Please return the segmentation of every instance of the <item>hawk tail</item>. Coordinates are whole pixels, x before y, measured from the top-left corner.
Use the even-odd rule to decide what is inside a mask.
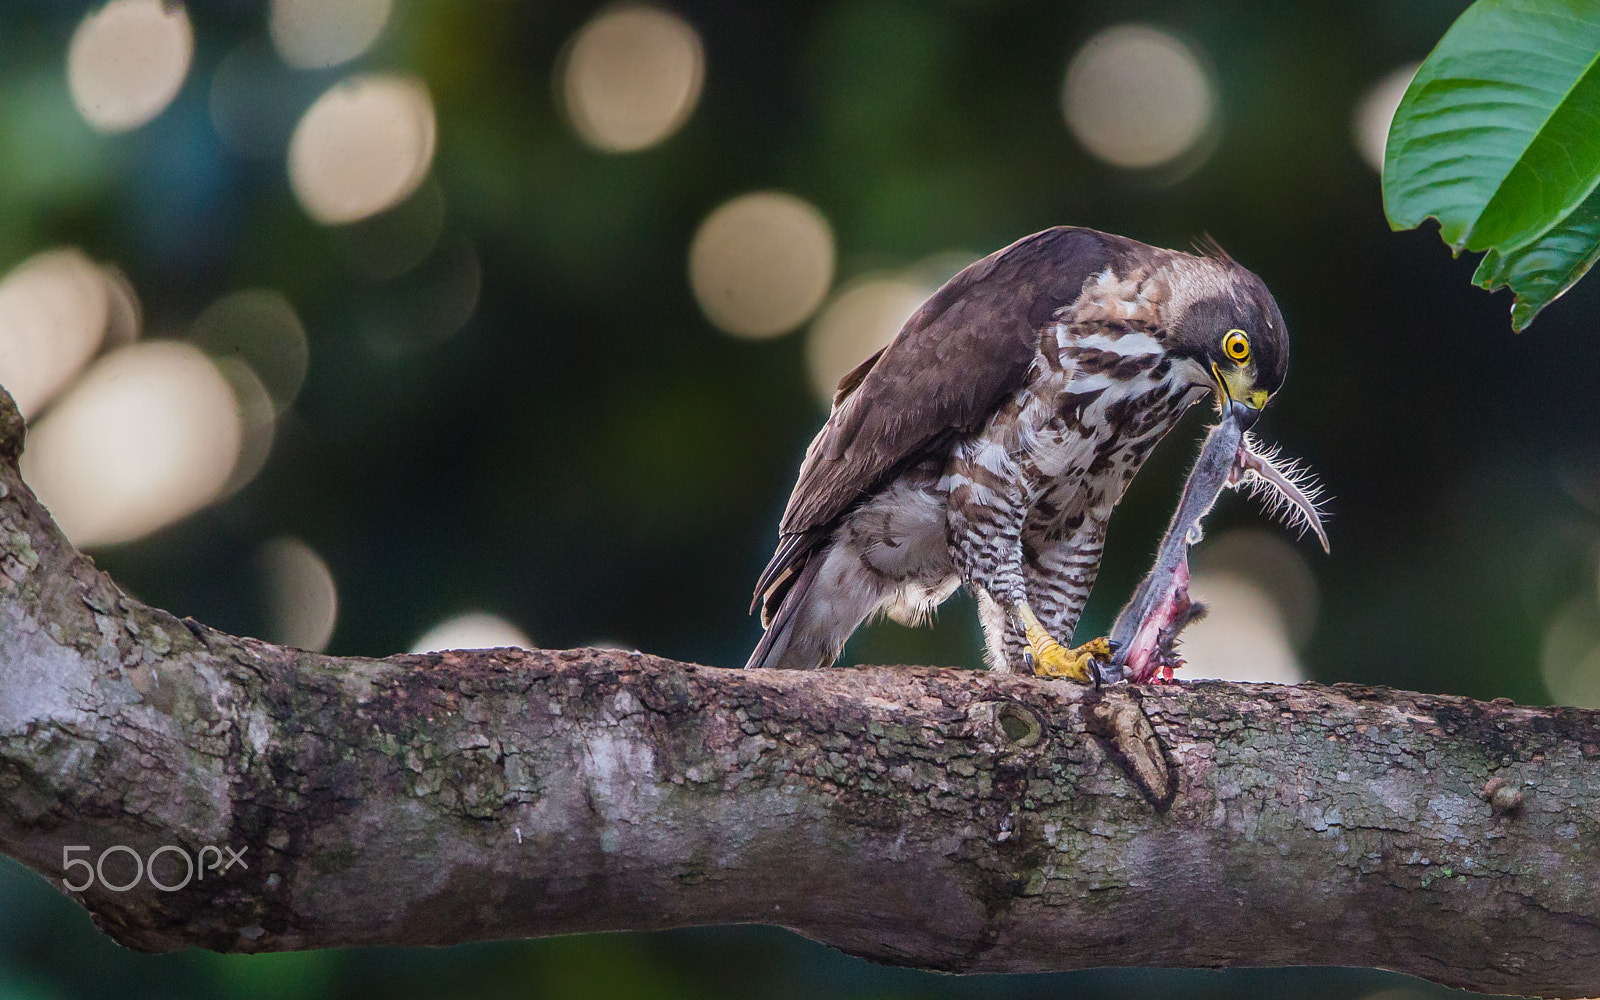
[[[821,650],[812,650],[806,663],[808,642],[794,643],[795,630],[802,606],[806,604],[823,562],[822,553],[813,551],[794,575],[783,581],[788,584],[775,610],[771,602],[776,595],[769,591],[762,615],[765,632],[746,664],[746,668],[774,668],[811,669],[827,665],[831,657],[824,658]]]
[[[757,583],[750,608],[751,614],[760,609],[763,628],[770,626],[777,609],[801,570],[825,536],[815,531],[783,535],[777,550],[767,565]]]
[[[846,532],[838,532],[833,539],[822,543],[815,535],[786,538],[765,573],[757,597],[766,631],[746,664],[747,668],[812,669],[829,666],[837,659],[851,635],[862,622],[883,609],[896,592],[896,584],[868,566]]]

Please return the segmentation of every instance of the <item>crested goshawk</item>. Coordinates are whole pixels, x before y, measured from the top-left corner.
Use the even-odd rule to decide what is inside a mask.
[[[1057,227],[1033,235],[976,262],[947,282],[910,318],[892,342],[840,381],[827,422],[809,447],[780,527],[780,544],[755,589],[766,632],[747,663],[751,667],[812,668],[829,665],[861,622],[882,611],[905,625],[919,623],[964,583],[976,597],[991,668],[1087,680],[1091,663],[1110,654],[1104,639],[1066,649],[1095,579],[1110,514],[1150,451],[1190,406],[1214,391],[1218,402],[1251,421],[1284,379],[1289,350],[1282,315],[1263,281],[1221,252],[1197,256],[1083,228]]]

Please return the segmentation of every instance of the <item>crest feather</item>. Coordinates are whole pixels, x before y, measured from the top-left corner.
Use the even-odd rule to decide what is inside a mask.
[[[1197,254],[1203,257],[1233,263],[1234,259],[1209,232],[1204,232],[1191,243]]]

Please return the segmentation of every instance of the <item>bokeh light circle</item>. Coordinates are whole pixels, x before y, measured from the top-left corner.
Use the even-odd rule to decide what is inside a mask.
[[[1182,676],[1254,682],[1293,683],[1306,679],[1296,652],[1308,642],[1315,627],[1321,602],[1319,586],[1301,550],[1279,532],[1250,527],[1231,530],[1205,542],[1195,553],[1190,595],[1207,606],[1207,615],[1183,631],[1180,652],[1189,664]]]
[[[436,652],[457,649],[480,649],[504,647],[534,648],[533,643],[521,629],[498,615],[481,611],[474,611],[457,615],[442,621],[416,640],[411,649],[413,653]]]
[[[1582,708],[1600,708],[1600,609],[1586,596],[1572,600],[1558,612],[1546,627],[1541,643],[1540,658],[1542,680],[1555,703]]]
[[[854,283],[835,296],[813,323],[806,339],[806,362],[813,390],[824,405],[830,404],[840,379],[871,355],[888,344],[933,290],[906,277],[865,278]]]
[[[278,412],[271,394],[253,368],[240,357],[231,355],[213,359],[235,396],[241,423],[241,442],[239,452],[229,477],[218,495],[218,499],[231,496],[249,484],[264,467],[270,455],[275,437]]]
[[[106,274],[78,249],[66,248],[42,252],[24,261],[0,281],[0,382],[11,394],[24,417],[32,417],[43,408],[98,351],[115,317],[119,338],[133,335],[123,328],[131,322],[136,333],[138,307],[115,302]],[[118,297],[127,290],[125,284],[116,287]],[[132,308],[132,320],[122,314]]]
[[[474,244],[462,238],[452,238],[406,279],[384,303],[365,314],[358,323],[363,341],[375,355],[388,359],[397,358],[442,342],[460,331],[471,319],[476,310],[482,290],[482,265]]]
[[[241,415],[229,383],[202,351],[188,344],[166,341],[135,344],[110,354],[94,365],[29,433],[21,463],[23,476],[72,542],[81,548],[132,540],[148,534],[203,507],[221,491],[231,475],[242,441]]]
[[[102,349],[109,349],[126,345],[139,337],[142,326],[142,308],[132,284],[123,272],[114,265],[100,264],[97,268],[103,280],[107,298],[107,321]]]
[[[281,293],[271,289],[246,289],[227,294],[208,306],[195,321],[189,338],[215,358],[237,357],[250,366],[272,399],[276,411],[281,412],[292,403],[304,380],[307,371],[309,350],[306,334],[292,306]]]
[[[1089,152],[1113,166],[1132,169],[1152,168],[1174,160],[1196,146],[1204,137],[1216,117],[1217,97],[1214,83],[1196,51],[1172,34],[1147,25],[1128,24],[1109,27],[1095,35],[1074,55],[1067,70],[1062,95],[1062,107],[1068,127]]]
[[[263,545],[259,556],[267,602],[269,629],[266,638],[275,643],[312,651],[323,651],[331,638],[337,621],[338,598],[335,580],[325,561],[309,545],[297,538],[283,537]]]
[[[273,44],[282,59],[291,66],[304,69],[331,67],[357,57],[367,50],[381,33],[391,14],[392,0],[271,0],[268,27]]]
[[[710,321],[725,332],[747,338],[775,337],[799,326],[819,307],[832,282],[836,257],[832,232],[822,212],[796,196],[779,192],[759,192],[739,196],[720,206],[703,221],[693,239],[689,256],[690,281],[695,297]]]
[[[159,115],[178,93],[190,67],[194,48],[193,29],[182,4],[171,4],[156,0],[114,0],[82,18],[69,44],[67,64],[68,83],[77,109],[90,126],[109,133],[135,129]]]
[[[1184,629],[1179,650],[1188,665],[1181,673],[1181,679],[1216,678],[1244,682],[1297,683],[1305,679],[1291,641],[1288,625],[1272,595],[1254,579],[1229,572],[1195,573],[1189,588],[1192,597],[1206,605],[1207,615]]]
[[[1388,136],[1393,119],[1406,90],[1420,67],[1420,63],[1413,62],[1400,67],[1385,75],[1367,91],[1357,105],[1352,122],[1353,139],[1357,149],[1371,168],[1381,174],[1384,165]]]
[[[575,132],[590,146],[606,152],[632,152],[654,146],[675,133],[692,113],[700,95],[704,77],[704,51],[696,31],[679,16],[660,8],[628,5],[604,11],[586,24],[570,42],[558,74],[563,103]]]
[[[436,123],[432,101],[424,85],[416,78],[382,74],[354,76],[340,83],[318,98],[300,119],[290,140],[288,163],[290,184],[303,209],[316,221],[326,224],[343,224],[363,219],[393,206],[414,192],[429,173],[436,142]]]
[[[1289,632],[1289,639],[1295,649],[1302,649],[1310,639],[1320,612],[1321,600],[1320,588],[1302,549],[1282,528],[1243,527],[1227,531],[1207,540],[1195,551],[1193,563],[1195,572],[1205,574],[1232,574],[1250,581],[1270,597]]]

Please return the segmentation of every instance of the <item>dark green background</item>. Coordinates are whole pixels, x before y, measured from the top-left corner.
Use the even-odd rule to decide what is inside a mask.
[[[557,51],[596,6],[555,0],[402,0],[380,44],[354,65],[420,73],[436,100],[440,133],[432,178],[447,205],[446,239],[471,239],[483,264],[483,297],[467,328],[438,346],[376,352],[365,329],[402,320],[428,269],[384,283],[359,280],[291,197],[281,162],[236,159],[217,139],[206,106],[211,73],[227,51],[264,31],[264,4],[207,0],[190,4],[198,51],[181,95],[159,119],[125,136],[97,137],[78,120],[64,89],[64,52],[84,4],[0,0],[0,272],[40,249],[68,242],[124,268],[140,295],[151,335],[181,330],[215,297],[236,287],[277,287],[294,303],[310,334],[310,376],[262,474],[237,496],[140,542],[98,551],[96,560],[141,599],[237,632],[260,633],[266,612],[251,563],[262,541],[293,533],[324,555],[340,585],[341,613],[331,652],[383,654],[406,648],[429,623],[471,606],[500,611],[549,647],[609,638],[671,657],[737,666],[759,632],[744,611],[804,446],[822,418],[803,371],[800,336],[750,343],[716,332],[699,313],[686,282],[686,248],[699,220],[730,196],[761,188],[789,189],[819,206],[836,231],[840,280],[957,247],[983,253],[1050,224],[1080,223],[1179,248],[1208,231],[1274,289],[1294,337],[1292,371],[1262,430],[1315,467],[1333,492],[1333,556],[1307,551],[1324,601],[1304,662],[1313,676],[1533,702],[1549,700],[1538,673],[1540,634],[1563,604],[1596,593],[1596,510],[1582,488],[1600,466],[1596,282],[1580,286],[1519,337],[1508,332],[1509,298],[1471,289],[1472,260],[1453,260],[1432,233],[1390,233],[1374,175],[1350,142],[1353,106],[1391,68],[1422,57],[1465,4],[1435,0],[1339,2],[1032,3],[985,0],[676,3],[707,47],[707,89],[689,124],[660,148],[608,157],[580,145],[557,114],[550,84]],[[941,977],[871,966],[771,929],[697,930],[429,950],[240,957],[131,955],[95,934],[86,916],[35,876],[0,860],[0,998],[98,996],[722,996],[1356,996],[1413,982],[1359,972],[1103,972],[1043,977]],[[1063,128],[1057,99],[1067,56],[1096,29],[1130,19],[1172,27],[1205,49],[1220,83],[1223,122],[1214,155],[1177,185],[1116,171],[1091,159]],[[1145,566],[1193,448],[1176,440],[1157,453],[1119,511],[1089,623],[1108,621]],[[877,626],[854,642],[850,655],[874,661],[978,664],[977,634],[964,605],[929,632]],[[285,75],[289,116],[351,69]],[[1258,514],[1230,502],[1212,525],[1257,523]],[[1174,437],[1194,441],[1195,416]]]

